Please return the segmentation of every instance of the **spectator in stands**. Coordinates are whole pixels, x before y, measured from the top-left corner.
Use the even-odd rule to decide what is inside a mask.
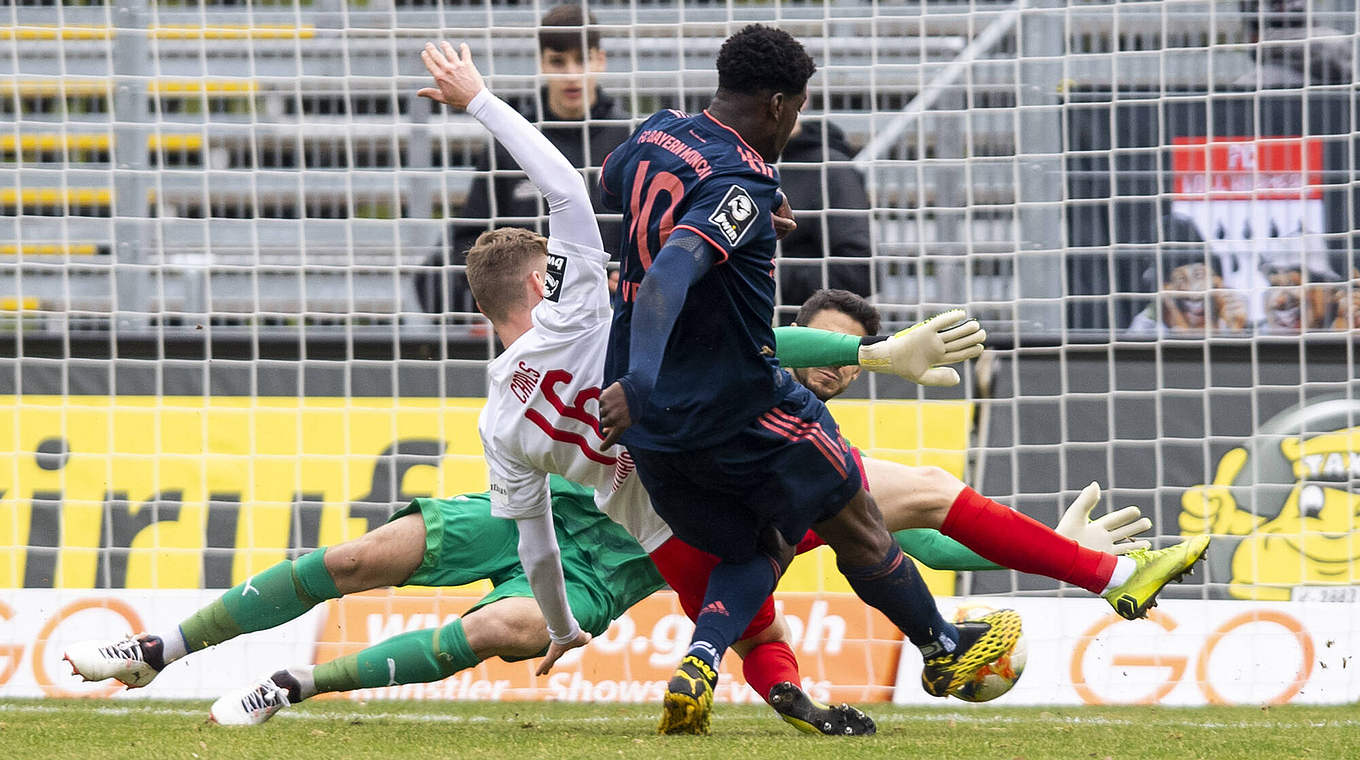
[[[1245,76],[1239,85],[1270,89],[1302,87],[1308,85],[1332,85],[1352,82],[1355,36],[1317,22],[1309,24],[1309,0],[1240,0],[1244,31],[1249,42],[1255,43],[1257,70]]]
[[[842,131],[832,123],[801,119],[782,154],[780,170],[782,185],[799,226],[781,242],[779,263],[780,303],[796,307],[821,288],[846,290],[864,297],[871,296],[870,254],[871,248],[869,205],[863,177],[847,163],[853,153]],[[820,166],[791,166],[796,163],[824,164]]]
[[[1127,328],[1132,331],[1167,331],[1171,333],[1204,333],[1206,329],[1216,331],[1239,331],[1248,327],[1247,306],[1241,294],[1224,286],[1218,257],[1183,252],[1164,254],[1162,258],[1159,297],[1141,312],[1134,316]]]
[[[532,121],[544,122],[542,132],[574,166],[587,170],[587,182],[597,211],[601,209],[596,175],[606,156],[632,132],[628,114],[597,85],[597,74],[607,67],[594,16],[585,13],[580,5],[571,3],[554,6],[542,17],[538,34],[540,71],[546,81],[540,92],[539,112],[524,114]],[[443,246],[430,257],[416,277],[416,290],[424,312],[475,312],[463,269],[467,250],[479,233],[492,228],[491,217],[511,218],[517,226],[538,227],[531,219],[546,219],[546,210],[540,207],[540,196],[504,148],[496,145],[494,156],[488,150],[474,162],[477,171],[464,205],[453,214],[458,220],[450,225]],[[619,239],[618,222],[601,220],[600,225],[606,249],[615,254]]]

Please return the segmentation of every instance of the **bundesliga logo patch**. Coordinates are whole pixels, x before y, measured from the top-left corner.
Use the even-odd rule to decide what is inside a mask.
[[[730,245],[735,246],[752,225],[756,217],[756,204],[748,192],[738,185],[732,185],[719,205],[709,219],[725,237]]]
[[[547,257],[547,265],[545,279],[545,290],[544,299],[558,303],[565,274],[566,262],[566,257],[549,253]]]

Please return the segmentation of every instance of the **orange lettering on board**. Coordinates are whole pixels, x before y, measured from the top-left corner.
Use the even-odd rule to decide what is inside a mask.
[[[1188,658],[1181,656],[1157,654],[1123,654],[1111,656],[1111,667],[1168,667],[1168,677],[1155,691],[1141,699],[1127,701],[1128,703],[1153,704],[1160,702],[1174,688],[1186,671]],[[1110,626],[1126,621],[1121,617],[1112,614],[1100,619],[1082,634],[1073,650],[1070,667],[1070,675],[1074,688],[1085,703],[1093,705],[1101,705],[1109,703],[1089,687],[1085,679],[1084,662],[1086,653],[1091,643]],[[1170,632],[1178,626],[1170,616],[1152,609],[1146,618]]]
[[[635,605],[575,658],[568,654],[547,677],[534,676],[538,658],[511,664],[494,658],[434,684],[415,684],[361,690],[345,695],[355,699],[491,699],[620,702],[659,701],[664,685],[687,648],[693,625],[684,615],[673,592],[659,592]],[[886,619],[850,594],[789,593],[776,596],[786,618],[806,689],[819,701],[884,701],[891,700],[902,636]],[[381,640],[409,631],[439,628],[460,616],[480,598],[463,594],[444,594],[435,589],[404,589],[398,592],[371,592],[328,602],[315,654],[317,664],[352,653]],[[742,678],[738,658],[725,659],[717,698],[729,702],[759,702]]]

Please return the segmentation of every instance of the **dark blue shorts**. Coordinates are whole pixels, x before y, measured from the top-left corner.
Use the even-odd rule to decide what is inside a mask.
[[[743,562],[758,554],[761,534],[770,526],[777,528],[789,544],[797,545],[812,525],[835,515],[862,487],[860,468],[826,406],[804,387],[798,386],[787,398],[730,439],[716,446],[687,452],[660,452],[628,447],[657,512],[682,541],[728,561]]]

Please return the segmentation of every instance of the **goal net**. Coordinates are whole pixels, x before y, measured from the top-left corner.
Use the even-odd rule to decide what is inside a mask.
[[[1355,701],[1360,690],[1348,659],[1360,648],[1356,515],[1360,513],[1360,296],[1356,20],[1353,0],[1045,0],[588,2],[589,25],[555,27],[587,55],[540,48],[549,2],[430,0],[209,1],[39,0],[0,7],[0,431],[0,697],[113,693],[69,678],[58,659],[70,641],[165,628],[273,563],[363,534],[413,497],[478,492],[487,486],[475,424],[495,343],[462,278],[466,249],[478,231],[505,224],[547,231],[543,202],[474,120],[414,95],[429,82],[418,55],[425,40],[467,41],[491,88],[541,125],[595,184],[602,158],[642,119],[661,108],[702,109],[717,85],[713,61],[724,38],[751,22],[779,25],[799,38],[817,63],[804,116],[778,168],[800,225],[776,258],[777,319],[788,324],[811,292],[829,286],[871,297],[888,332],[956,304],[983,320],[992,349],[945,392],[866,375],[832,406],[845,434],[869,456],[942,469],[1051,526],[1088,482],[1105,487],[1098,515],[1133,503],[1151,520],[1155,548],[1207,531],[1215,536],[1208,561],[1146,621],[1123,623],[1087,591],[1008,571],[924,571],[946,614],[966,605],[1013,606],[1024,614],[1031,672],[1008,699],[1015,703]],[[486,583],[455,589],[404,589],[322,604],[285,627],[240,638],[173,666],[144,696],[207,697],[290,663],[325,661],[399,632],[443,626],[491,588]],[[857,602],[825,548],[797,560],[778,596],[812,695],[820,699],[926,701],[915,684],[920,659],[883,618]],[[670,594],[658,592],[546,679],[527,664],[488,663],[437,684],[362,692],[364,698],[651,700],[681,654],[690,626]],[[728,661],[721,699],[755,700]],[[621,217],[600,213],[606,245],[616,249]]]

